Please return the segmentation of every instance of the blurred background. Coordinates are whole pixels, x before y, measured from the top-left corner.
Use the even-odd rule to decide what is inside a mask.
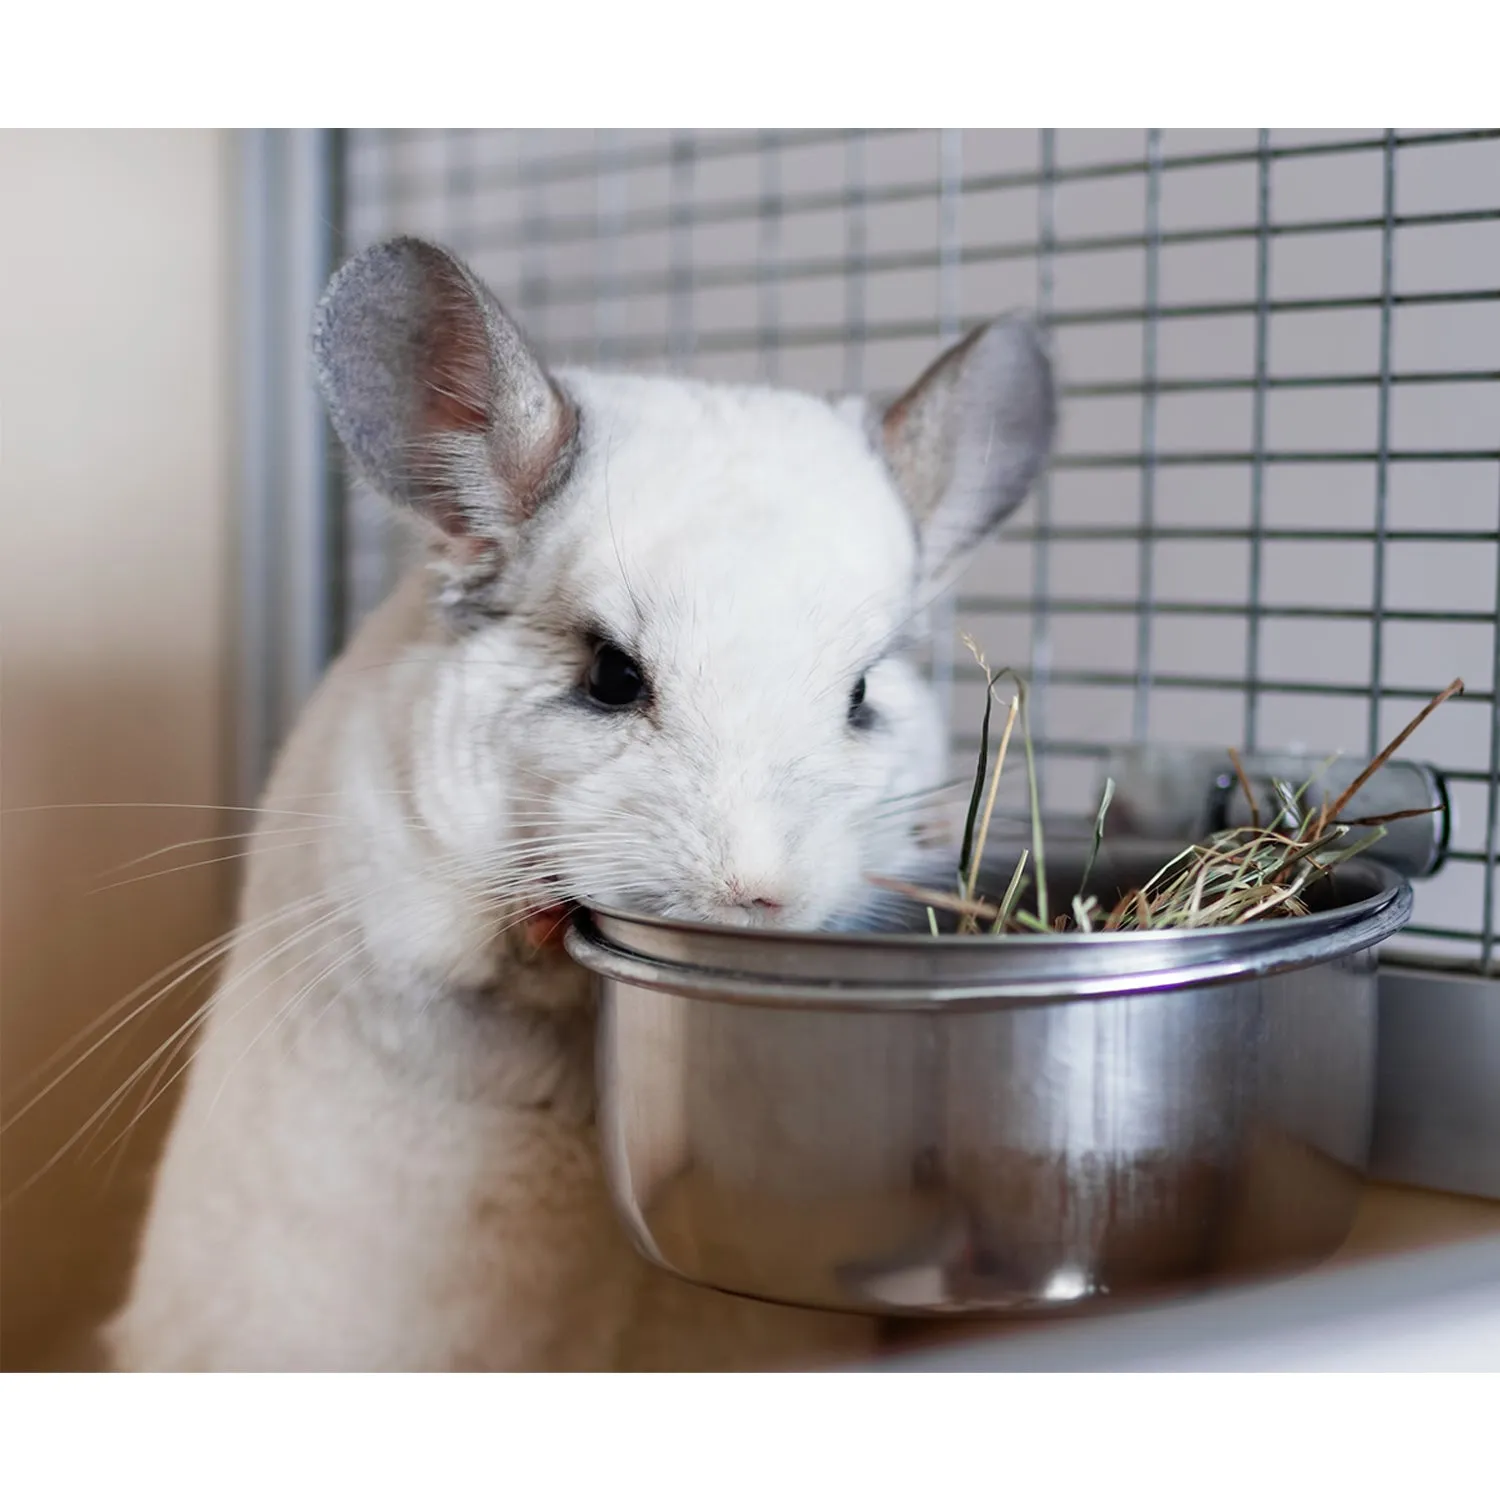
[[[0,1359],[10,1369],[65,1359],[68,1339],[116,1298],[208,966],[160,972],[226,929],[235,887],[234,836],[280,738],[319,673],[405,561],[379,502],[346,477],[311,391],[305,345],[311,308],[329,272],[346,253],[394,231],[428,234],[470,258],[551,359],[893,394],[972,323],[1017,305],[1047,317],[1064,392],[1059,462],[1038,497],[980,556],[938,624],[933,666],[950,716],[957,771],[974,747],[982,687],[953,641],[961,628],[1033,677],[1048,811],[1091,811],[1104,757],[1133,741],[1370,754],[1455,675],[1468,684],[1405,748],[1445,772],[1457,822],[1448,864],[1419,890],[1415,923],[1393,956],[1414,972],[1496,992],[1497,575],[1500,571],[1500,131],[1058,131],[0,132],[0,183],[15,232],[0,245],[0,799],[3,804]]]

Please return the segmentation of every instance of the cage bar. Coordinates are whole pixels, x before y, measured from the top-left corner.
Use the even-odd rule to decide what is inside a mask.
[[[1320,752],[1376,747],[1463,664],[1470,692],[1427,724],[1411,750],[1444,773],[1461,814],[1442,888],[1421,886],[1404,957],[1491,972],[1496,962],[1500,536],[1500,129],[1354,132],[831,131],[341,132],[343,219],[350,249],[398,230],[445,236],[495,284],[546,356],[866,392],[875,401],[893,397],[945,342],[1013,304],[1037,308],[1058,363],[1063,424],[1057,461],[1028,508],[980,552],[938,633],[973,630],[993,659],[1028,662],[1048,814],[1083,816],[1102,760],[1136,737],[1276,748],[1303,733]],[[380,596],[401,556],[384,548],[379,509],[356,493],[344,537],[351,621]],[[980,682],[947,640],[932,666],[951,705],[955,767],[973,753]]]

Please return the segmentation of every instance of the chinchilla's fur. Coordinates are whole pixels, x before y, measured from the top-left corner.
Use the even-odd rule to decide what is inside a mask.
[[[163,1162],[128,1301],[107,1332],[117,1366],[147,1370],[366,1370],[712,1368],[830,1363],[860,1355],[873,1336],[866,1320],[780,1309],[688,1287],[647,1266],[625,1242],[606,1201],[594,1136],[590,986],[544,931],[570,899],[588,896],[707,921],[809,927],[853,919],[870,891],[865,872],[903,870],[916,849],[919,793],[941,781],[945,762],[933,702],[906,653],[921,606],[1026,493],[1049,453],[1054,421],[1050,368],[1029,322],[1006,318],[975,331],[890,406],[666,379],[544,369],[489,291],[446,251],[405,238],[361,253],[329,285],[314,334],[319,381],[340,437],[365,475],[430,533],[432,566],[402,583],[333,668],[286,744],[264,797],[237,932]]]

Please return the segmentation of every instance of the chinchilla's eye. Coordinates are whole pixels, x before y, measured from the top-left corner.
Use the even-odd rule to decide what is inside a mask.
[[[638,663],[625,652],[610,644],[602,642],[596,645],[585,681],[585,686],[590,699],[601,708],[616,709],[631,706],[643,698],[647,690],[645,675]]]
[[[867,728],[873,720],[873,712],[866,701],[867,682],[866,677],[862,675],[851,690],[848,709],[848,720],[851,726],[858,729]]]

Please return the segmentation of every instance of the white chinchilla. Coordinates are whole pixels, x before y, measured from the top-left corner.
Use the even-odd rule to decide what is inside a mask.
[[[1049,454],[1055,418],[1051,370],[1029,321],[1003,318],[970,334],[886,410],[785,391],[544,368],[490,292],[445,250],[402,238],[360,253],[329,284],[314,333],[318,378],[340,438],[366,477],[431,535],[431,561],[374,613],[322,684],[282,751],[257,822],[238,927],[161,1166],[128,1301],[107,1332],[117,1367],[162,1370],[720,1369],[840,1363],[872,1347],[873,1321],[764,1305],[685,1286],[639,1259],[612,1218],[594,1140],[591,985],[547,935],[571,900],[592,897],[700,920],[804,928],[855,920],[872,893],[864,875],[910,867],[923,792],[943,779],[945,755],[933,701],[906,653],[920,609],[1027,492]]]

